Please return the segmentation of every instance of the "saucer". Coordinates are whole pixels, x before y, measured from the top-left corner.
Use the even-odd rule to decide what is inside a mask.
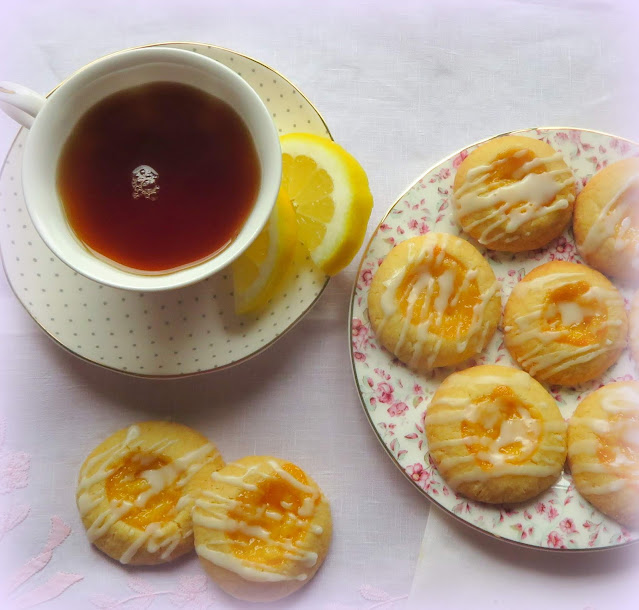
[[[71,270],[51,252],[36,232],[26,208],[21,187],[21,162],[27,130],[21,129],[13,143],[0,174],[0,241],[5,272],[12,290],[36,323],[60,345],[81,358],[102,366],[130,374],[153,377],[174,377],[222,369],[242,362],[264,350],[291,328],[311,309],[328,283],[328,278],[312,264],[307,253],[299,245],[282,289],[266,308],[253,315],[238,317],[234,312],[232,276],[229,269],[192,286],[159,293],[125,291],[101,285]],[[187,50],[213,58],[231,68],[254,88],[266,105],[280,134],[298,131],[331,137],[325,122],[309,100],[289,81],[271,68],[253,59],[227,49],[198,43],[168,43],[157,45]]]
[[[442,478],[429,455],[423,422],[428,403],[441,382],[454,371],[481,364],[498,364],[518,368],[504,347],[502,331],[498,330],[482,354],[455,367],[438,368],[429,373],[418,373],[409,369],[378,343],[368,317],[367,298],[372,277],[383,259],[397,242],[432,231],[462,235],[452,213],[451,196],[456,169],[471,151],[482,142],[478,142],[444,159],[425,173],[398,199],[380,222],[364,252],[351,297],[350,320],[351,359],[357,389],[365,412],[375,433],[393,462],[421,493],[462,522],[497,538],[527,546],[556,550],[589,550],[620,546],[639,540],[639,532],[631,532],[601,513],[580,496],[567,472],[547,491],[527,502],[508,506],[483,504],[456,494]],[[537,128],[512,133],[546,141],[561,154],[576,176],[578,191],[606,164],[639,154],[639,144],[601,132],[569,128]],[[497,252],[480,249],[489,262],[501,284],[503,304],[516,283],[535,267],[551,260],[582,262],[575,246],[571,229],[543,248],[521,253]],[[599,378],[576,387],[549,386],[564,419],[570,417],[582,397],[603,383],[637,378],[629,352],[625,350],[617,362]],[[630,298],[633,291],[621,288],[624,297]]]

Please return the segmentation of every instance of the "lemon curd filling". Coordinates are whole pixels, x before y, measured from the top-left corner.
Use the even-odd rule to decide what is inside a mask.
[[[528,163],[537,159],[536,155],[531,151],[526,149],[512,149],[498,155],[490,166],[486,173],[487,177],[482,183],[482,191],[484,195],[501,188],[519,182],[525,175],[532,174],[541,174],[546,172],[547,168],[545,163],[540,163],[531,167],[523,167]],[[528,201],[524,199],[514,203],[507,209],[512,210],[516,210],[521,207],[523,212],[523,206],[527,205]],[[548,200],[543,203],[544,205],[551,202],[555,197],[549,195]]]
[[[591,286],[585,281],[577,281],[560,287],[552,291],[547,297],[542,318],[546,326],[545,331],[558,332],[557,341],[581,347],[590,345],[599,341],[605,331],[603,323],[607,320],[607,309],[599,300],[585,296]]]
[[[226,533],[227,539],[233,542],[232,551],[235,556],[245,561],[267,565],[273,568],[280,568],[291,554],[285,547],[297,547],[307,534],[310,526],[310,516],[314,511],[304,510],[305,502],[312,497],[310,493],[304,492],[279,476],[275,475],[257,484],[257,489],[244,490],[237,495],[235,507],[229,511],[228,516],[231,520],[245,524],[244,532],[237,529]],[[281,468],[304,486],[309,482],[303,471],[291,463],[286,463]],[[249,536],[245,531],[252,528],[259,528],[269,533],[265,538]],[[314,500],[315,505],[320,499],[319,494]]]
[[[135,528],[143,529],[152,523],[161,523],[170,521],[174,514],[176,505],[182,495],[175,484],[169,485],[148,499],[142,507],[134,505],[139,496],[152,486],[141,476],[144,471],[156,470],[169,464],[173,461],[165,456],[134,452],[123,458],[120,464],[104,482],[108,501],[127,502],[133,504],[131,508],[120,520]]]
[[[487,171],[487,177],[485,183],[489,187],[489,191],[514,182],[518,181],[521,177],[515,177],[520,169],[527,163],[537,158],[532,151],[524,149],[512,149],[504,152],[497,156]],[[530,173],[544,173],[545,167],[543,164],[531,169]]]
[[[450,339],[462,336],[469,331],[474,319],[474,309],[481,301],[481,295],[477,283],[474,279],[464,281],[468,271],[465,266],[449,255],[441,256],[441,246],[435,246],[431,260],[416,265],[407,272],[396,293],[396,298],[401,312],[405,317],[410,313],[410,323],[417,326],[429,320],[429,332]],[[435,281],[425,282],[423,278],[431,278]]]
[[[473,401],[470,415],[461,422],[461,431],[469,451],[475,454],[478,465],[485,470],[490,470],[499,463],[505,460],[514,465],[530,458],[532,448],[537,446],[540,434],[540,427],[536,424],[535,409],[523,403],[509,386],[498,385],[488,394]]]
[[[470,222],[467,228],[481,230],[479,241],[486,244],[497,241],[520,229],[526,222],[541,217],[555,209],[564,209],[569,201],[555,198],[567,187],[572,184],[572,180],[557,182],[553,176],[563,170],[548,170],[548,163],[557,160],[553,157],[540,158],[531,150],[524,148],[512,148],[497,155],[489,165],[476,168],[468,173],[467,183],[458,190],[457,195],[464,216],[481,211],[481,217]],[[515,239],[511,234],[507,241]]]
[[[603,463],[615,467],[615,474],[622,477],[635,478],[639,467],[639,413],[635,411],[631,413],[617,413],[609,417],[609,426],[605,433],[598,434],[599,440],[597,451],[597,458]]]
[[[622,219],[614,228],[614,235],[618,238],[629,241],[633,244],[639,244],[639,185],[635,184],[628,188],[623,194],[614,204],[607,214],[614,218],[616,215],[616,208],[622,208],[623,212]]]

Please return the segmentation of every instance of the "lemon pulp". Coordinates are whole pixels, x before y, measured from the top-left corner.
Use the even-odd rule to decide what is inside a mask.
[[[365,233],[373,202],[366,174],[355,158],[330,139],[309,134],[293,133],[281,137],[283,169],[282,186],[290,197],[296,212],[299,239],[308,250],[314,263],[328,275],[334,275],[349,264],[361,246]]]
[[[272,299],[281,285],[294,258],[294,252],[297,245],[297,225],[293,208],[289,198],[284,190],[280,190],[276,203],[267,224],[247,250],[232,263],[235,305],[236,313],[242,315],[261,309]]]

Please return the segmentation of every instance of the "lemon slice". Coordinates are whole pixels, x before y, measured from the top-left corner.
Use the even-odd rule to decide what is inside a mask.
[[[265,306],[275,293],[291,263],[297,243],[297,226],[294,209],[289,198],[281,189],[269,220],[263,230],[245,252],[232,263],[235,307],[236,313],[240,315],[255,311]]]
[[[282,186],[288,193],[296,212],[299,239],[309,251],[313,262],[327,275],[334,275],[349,264],[361,246],[364,238],[373,203],[366,174],[356,159],[332,140],[309,134],[295,133],[285,135],[280,138],[283,156],[283,171]]]

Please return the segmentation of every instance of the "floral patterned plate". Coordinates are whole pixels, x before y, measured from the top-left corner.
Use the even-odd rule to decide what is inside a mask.
[[[639,539],[639,533],[630,532],[595,509],[578,494],[567,472],[549,491],[529,502],[507,507],[481,504],[457,495],[445,483],[430,459],[423,427],[424,414],[430,398],[442,380],[452,372],[473,365],[494,363],[515,366],[504,346],[502,332],[498,330],[484,353],[458,367],[438,369],[428,375],[421,375],[411,371],[378,344],[369,322],[367,308],[367,294],[372,277],[381,262],[395,244],[405,239],[431,231],[461,234],[452,214],[450,201],[455,170],[477,143],[445,159],[428,171],[397,200],[377,228],[367,247],[360,266],[353,291],[350,311],[352,364],[357,387],[365,411],[375,432],[394,462],[422,493],[457,518],[485,532],[505,540],[525,545],[550,549],[587,550],[618,546]],[[538,128],[515,133],[544,140],[561,152],[577,177],[578,189],[582,188],[590,177],[607,164],[631,156],[639,156],[639,145],[604,133],[578,129]],[[515,283],[534,267],[551,260],[580,261],[571,231],[567,231],[543,249],[518,254],[484,251],[502,285],[502,297],[504,304]],[[626,349],[618,361],[601,379],[572,388],[553,386],[549,388],[565,417],[569,417],[583,396],[605,383],[635,378],[634,366]]]
[[[161,377],[181,376],[221,369],[237,364],[261,352],[294,326],[313,306],[327,285],[328,278],[314,266],[300,245],[295,253],[295,264],[291,266],[281,291],[266,308],[256,314],[240,318],[234,314],[232,275],[224,271],[192,286],[158,293],[137,293],[104,286],[77,274],[51,252],[36,232],[25,206],[20,180],[23,146],[28,132],[22,128],[14,141],[0,174],[0,239],[4,268],[11,287],[22,304],[39,326],[60,345],[83,359],[111,369],[140,376]],[[270,111],[280,134],[301,130],[330,138],[328,128],[316,109],[292,83],[271,68],[255,60],[224,48],[198,43],[167,43],[153,46],[169,46],[208,56],[230,67],[246,80],[260,96]]]

